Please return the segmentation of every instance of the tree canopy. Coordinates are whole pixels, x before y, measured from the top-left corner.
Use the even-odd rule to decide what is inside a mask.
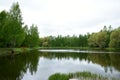
[[[98,48],[102,49],[110,47],[115,48],[119,48],[120,46],[120,28],[114,29],[111,27],[111,25],[108,27],[104,26],[103,29],[98,32],[90,34],[89,33],[84,35],[81,35],[81,34],[78,36],[75,35],[71,36],[67,35],[69,36],[64,36],[58,35],[57,37],[53,36],[49,36],[42,38],[40,38],[40,46],[45,47],[87,47]]]
[[[6,11],[4,10],[0,12],[0,47],[9,47],[7,48],[14,47],[33,47],[37,46],[48,47],[97,47],[103,49],[101,48],[106,48],[110,47],[115,48],[119,48],[120,46],[120,27],[116,29],[114,29],[110,26],[112,25],[108,26],[110,27],[104,26],[103,29],[98,32],[90,34],[81,35],[81,34],[78,36],[74,35],[72,36],[66,35],[68,36],[63,36],[59,35],[55,37],[56,36],[48,36],[43,38],[39,38],[39,34],[37,26],[33,24],[30,27],[24,24],[22,16],[22,13],[18,1],[17,3],[13,3],[9,11]]]
[[[110,41],[109,46],[115,48],[120,48],[120,26],[119,28],[114,30],[111,34],[110,37]]]
[[[33,26],[32,24],[32,26],[29,31],[29,29],[28,28],[28,33],[26,30],[24,26],[24,24],[22,20],[22,15],[18,2],[17,3],[13,3],[13,4],[8,12],[4,10],[0,12],[0,47],[9,47],[7,48],[12,47],[19,47],[23,46],[23,43],[29,45],[27,44],[32,44],[32,47],[36,46],[38,44],[39,34],[37,28],[37,26]],[[26,42],[26,43],[24,42],[26,39],[26,33],[27,35],[30,30],[30,35],[32,35],[31,39],[29,41],[31,40],[31,43]],[[29,47],[31,46],[26,46]]]

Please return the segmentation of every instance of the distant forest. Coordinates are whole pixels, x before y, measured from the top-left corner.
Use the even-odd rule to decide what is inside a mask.
[[[111,25],[108,27],[104,26],[104,28],[98,32],[90,34],[88,33],[84,35],[81,35],[81,34],[78,36],[75,35],[71,36],[64,36],[58,35],[57,37],[53,36],[50,36],[42,38],[39,37],[39,34],[37,26],[33,24],[29,27],[27,25],[26,26],[22,20],[22,14],[18,3],[13,3],[13,4],[8,12],[4,10],[0,12],[0,48],[6,48],[23,47],[56,47],[89,47],[102,48],[100,49],[107,48],[120,48],[120,27],[119,27],[115,29],[112,28]]]
[[[38,31],[37,26],[33,24],[33,25],[30,26],[30,30],[27,25],[26,26],[22,20],[21,9],[20,11],[19,4],[17,3],[13,3],[13,4],[8,12],[4,10],[0,12],[0,48],[7,48],[22,47],[34,47],[39,45],[39,35]]]
[[[69,36],[69,35],[64,37],[60,35],[56,36],[58,37],[50,36],[42,38],[40,38],[40,46],[45,47],[86,47],[99,48],[103,49],[104,48],[110,48],[108,47],[113,48],[120,48],[120,27],[116,29],[113,29],[111,26],[111,25],[107,28],[105,25],[103,29],[98,32],[90,34],[88,33],[84,35],[75,36],[77,35]]]

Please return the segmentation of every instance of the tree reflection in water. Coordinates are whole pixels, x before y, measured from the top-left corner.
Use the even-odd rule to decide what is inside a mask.
[[[39,57],[37,52],[35,51],[30,52],[32,53],[25,53],[20,55],[16,55],[13,59],[11,56],[4,57],[0,57],[0,80],[21,80],[26,72],[28,68],[32,75],[33,74],[37,71],[38,60],[38,56]]]
[[[112,72],[113,68],[119,72],[120,72],[120,63],[119,65],[120,59],[120,54],[116,54],[112,53],[108,54],[107,52],[107,54],[99,53],[100,54],[96,53],[71,53],[67,52],[69,53],[60,52],[62,53],[58,52],[60,53],[54,52],[45,52],[31,51],[31,52],[19,54],[20,55],[15,55],[15,57],[13,58],[10,56],[5,57],[4,55],[4,57],[0,57],[0,80],[22,80],[24,76],[27,72],[29,70],[30,74],[34,76],[38,70],[37,68],[42,65],[38,65],[38,63],[41,57],[49,59],[49,63],[50,61],[55,59],[59,60],[59,61],[63,59],[68,60],[72,59],[74,61],[78,60],[81,61],[83,60],[89,62],[87,63],[92,62],[93,64],[97,64],[103,67],[104,67],[105,72],[107,72],[109,68],[112,74]],[[49,64],[48,67],[49,69]],[[40,75],[39,73],[38,75]]]
[[[88,62],[92,61],[90,62],[98,64],[104,67],[107,72],[106,68],[107,69],[109,67],[113,67],[119,71],[120,71],[120,63],[119,65],[120,59],[120,54],[108,53],[110,54],[106,53],[105,54],[103,53],[48,53],[50,52],[47,53],[43,52],[45,53],[40,53],[40,56],[45,57],[51,59],[55,58],[60,59],[64,59],[62,58],[69,59],[71,58],[75,60],[78,59],[81,61],[81,60],[85,60],[86,61],[87,60]]]

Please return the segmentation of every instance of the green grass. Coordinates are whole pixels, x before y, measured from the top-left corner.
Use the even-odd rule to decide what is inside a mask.
[[[30,50],[30,48],[13,48],[14,52],[25,52]]]
[[[50,76],[48,80],[68,80],[72,78],[75,78],[79,80],[118,80],[118,79],[111,77],[104,76],[90,73],[91,72],[76,72],[78,73],[73,73],[63,74],[57,73]]]
[[[57,73],[49,77],[49,80],[69,80],[69,75],[65,74],[64,74]]]
[[[13,48],[14,52],[17,52],[22,53],[27,52],[33,50],[38,50],[40,48],[38,47],[29,48],[25,47],[20,47],[22,48]]]
[[[38,48],[39,47],[30,48],[22,47],[20,48],[0,48],[0,56],[5,56],[14,55],[27,52],[33,50],[37,50]],[[12,55],[12,49],[14,53]]]

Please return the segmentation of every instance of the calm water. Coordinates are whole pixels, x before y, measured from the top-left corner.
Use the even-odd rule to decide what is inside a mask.
[[[105,76],[114,77],[119,79],[117,80],[120,80],[120,53],[114,53],[94,52],[92,54],[92,52],[69,50],[70,51],[58,50],[60,51],[54,50],[48,51],[42,50],[38,50],[40,51],[32,51],[28,53],[24,53],[20,55],[17,55],[13,57],[9,56],[5,57],[0,57],[0,80],[48,80],[48,77],[53,74],[56,73],[60,72],[61,73],[80,72],[86,71],[89,72],[102,75]]]

